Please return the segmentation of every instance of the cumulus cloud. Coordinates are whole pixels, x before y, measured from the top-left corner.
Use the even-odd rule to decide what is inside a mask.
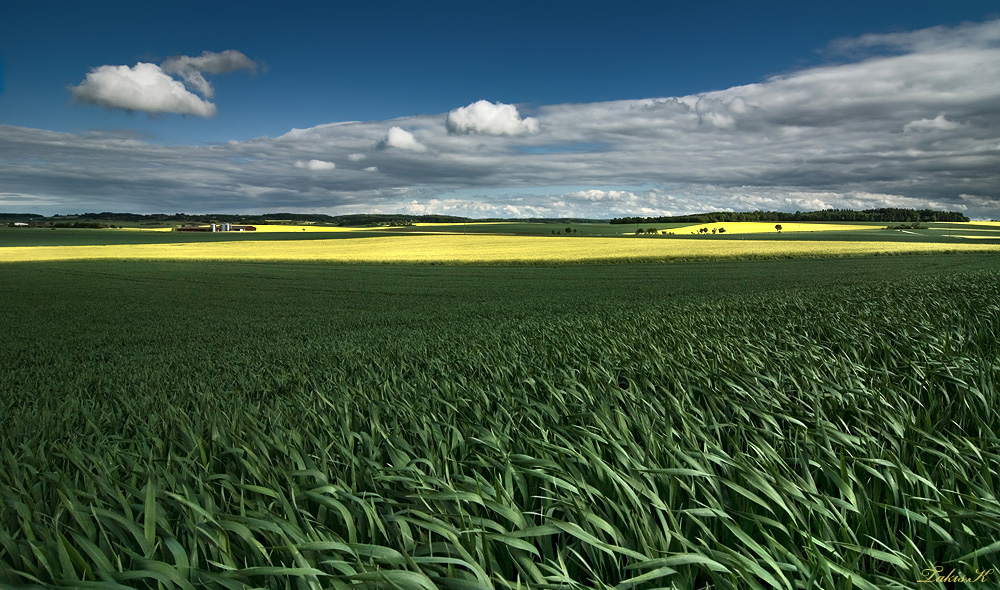
[[[200,98],[186,89],[183,84],[170,77],[156,64],[139,62],[135,67],[121,66],[101,66],[90,71],[82,83],[70,89],[76,100],[110,108],[153,113],[173,113],[212,117],[216,112],[215,105]]]
[[[81,84],[69,88],[76,101],[94,104],[112,109],[121,109],[129,111],[143,111],[151,114],[170,113],[211,117],[216,114],[216,106],[211,102],[194,94],[183,83],[168,75],[174,72],[205,98],[213,98],[214,90],[202,73],[216,74],[229,72],[241,69],[256,70],[256,63],[239,51],[228,50],[220,53],[205,52],[199,57],[179,56],[170,58],[161,65],[140,62],[133,67],[106,65],[92,69]]]
[[[334,162],[325,161],[316,159],[312,159],[307,161],[299,160],[294,164],[296,168],[305,169],[313,171],[324,171],[336,169],[336,166]]]
[[[376,166],[370,166],[363,169],[366,172],[378,172],[378,167]]]
[[[377,149],[384,150],[391,148],[415,152],[426,152],[428,148],[415,139],[413,134],[399,127],[394,126],[389,129],[385,137],[376,144]]]
[[[204,51],[200,56],[194,57],[184,55],[171,57],[164,61],[161,67],[165,72],[179,74],[186,83],[207,98],[212,98],[214,90],[210,83],[204,78],[203,73],[214,74],[228,73],[239,70],[256,71],[257,63],[238,50],[227,50],[219,53]]]
[[[446,117],[446,127],[450,133],[463,134],[477,134],[501,136],[508,135],[534,134],[539,132],[539,124],[537,120],[530,117],[522,118],[514,105],[501,103],[494,103],[484,100],[480,100],[467,106],[454,109]]]
[[[367,157],[365,153],[352,153],[347,156],[349,160],[353,162],[357,162],[363,160]]]

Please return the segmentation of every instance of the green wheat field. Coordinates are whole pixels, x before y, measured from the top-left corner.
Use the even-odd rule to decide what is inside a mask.
[[[134,261],[43,262],[0,265],[0,587],[208,589],[809,589],[996,588],[1000,547],[1000,255],[983,253],[677,263],[480,266]],[[935,569],[974,579],[960,584],[924,580]]]

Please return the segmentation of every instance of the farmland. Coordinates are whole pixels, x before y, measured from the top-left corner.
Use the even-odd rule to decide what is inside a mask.
[[[790,230],[761,232],[760,223],[730,224],[731,233],[702,235],[685,227],[674,228],[675,235],[621,233],[625,226],[605,224],[483,224],[439,224],[400,228],[330,229],[326,231],[300,231],[303,227],[274,226],[285,231],[210,233],[114,230],[0,230],[0,261],[17,262],[93,259],[315,261],[350,263],[530,263],[692,260],[700,259],[855,256],[913,253],[1000,251],[1000,229],[970,224],[936,224],[932,228],[910,231],[884,230],[885,225],[861,226],[846,224],[789,224]],[[464,230],[478,225],[477,232]]]
[[[886,224],[876,224],[862,225],[843,223],[789,223],[777,224],[770,222],[736,222],[730,223],[719,222],[713,223],[686,225],[676,228],[678,233],[696,233],[703,231],[724,230],[730,234],[759,234],[775,232],[780,227],[783,232],[816,232],[872,230],[883,228]]]
[[[1000,255],[986,253],[807,259],[717,260],[687,263],[453,266],[151,260],[51,261],[0,266],[0,550],[0,584],[148,588],[908,588],[939,564],[970,575],[994,566],[1000,553],[1000,402],[997,385],[1000,378]],[[709,244],[701,239],[616,238],[628,244]],[[604,239],[536,238],[545,244]],[[378,240],[417,240],[422,236],[382,236]]]

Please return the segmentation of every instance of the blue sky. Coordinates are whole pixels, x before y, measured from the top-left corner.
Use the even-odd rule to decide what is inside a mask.
[[[83,209],[225,211],[436,212],[485,216],[673,214],[698,210],[913,204],[951,205],[989,218],[999,197],[989,170],[998,157],[975,129],[995,129],[996,112],[982,104],[993,96],[978,78],[996,65],[996,3],[970,2],[712,3],[621,2],[597,5],[576,2],[434,3],[237,3],[207,7],[195,2],[19,4],[4,9],[0,36],[0,208],[66,212]],[[149,63],[157,79],[184,85],[172,106],[126,97],[117,77],[87,77],[101,68],[132,68]],[[824,84],[842,90],[841,75],[867,81],[866,66],[890,78],[903,93],[866,89],[828,104],[829,121],[809,119],[809,107],[788,98],[805,92],[828,97]],[[971,98],[960,105],[934,89],[933,67],[949,72],[951,89]],[[901,154],[875,163],[847,162],[848,154],[884,154],[890,147]],[[960,77],[942,55],[964,65],[981,60],[986,69]],[[756,149],[764,140],[781,144],[770,158]],[[700,126],[681,133],[678,126],[690,114]],[[907,161],[905,154],[933,151],[935,158]],[[186,76],[201,76],[211,87],[208,95]],[[483,127],[486,119],[507,121],[507,127]],[[820,146],[825,126],[833,146]],[[885,127],[875,136],[872,118]],[[482,100],[477,110],[455,113]]]

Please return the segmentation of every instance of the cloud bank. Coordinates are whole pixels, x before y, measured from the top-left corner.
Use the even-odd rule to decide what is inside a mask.
[[[481,101],[445,113],[371,122],[331,123],[274,136],[207,146],[156,146],[139,138],[80,135],[14,127],[0,127],[0,171],[6,195],[50,212],[108,209],[144,211],[199,211],[440,212],[483,217],[524,215],[601,217],[678,214],[717,210],[860,208],[888,206],[958,210],[977,218],[1000,219],[1000,21],[838,41],[834,48],[852,59],[801,70],[751,84],[686,96],[543,106],[529,109]],[[209,105],[151,64],[104,67],[94,84],[85,79],[80,92],[99,104],[155,112],[195,112]],[[128,93],[139,77],[157,89],[158,102],[148,104],[149,91]],[[322,174],[302,174],[318,153],[329,166]],[[98,90],[118,84],[114,102]]]
[[[153,114],[170,113],[211,117],[216,114],[216,105],[189,91],[184,82],[205,98],[213,98],[214,88],[204,77],[204,73],[215,74],[226,73],[243,69],[255,71],[257,64],[241,52],[234,50],[227,50],[219,53],[205,51],[199,57],[177,56],[168,59],[160,65],[140,62],[133,67],[105,65],[92,69],[81,84],[69,88],[76,101],[93,104],[111,109],[122,109],[128,111],[141,111]],[[180,75],[184,83],[171,78],[171,73]]]

